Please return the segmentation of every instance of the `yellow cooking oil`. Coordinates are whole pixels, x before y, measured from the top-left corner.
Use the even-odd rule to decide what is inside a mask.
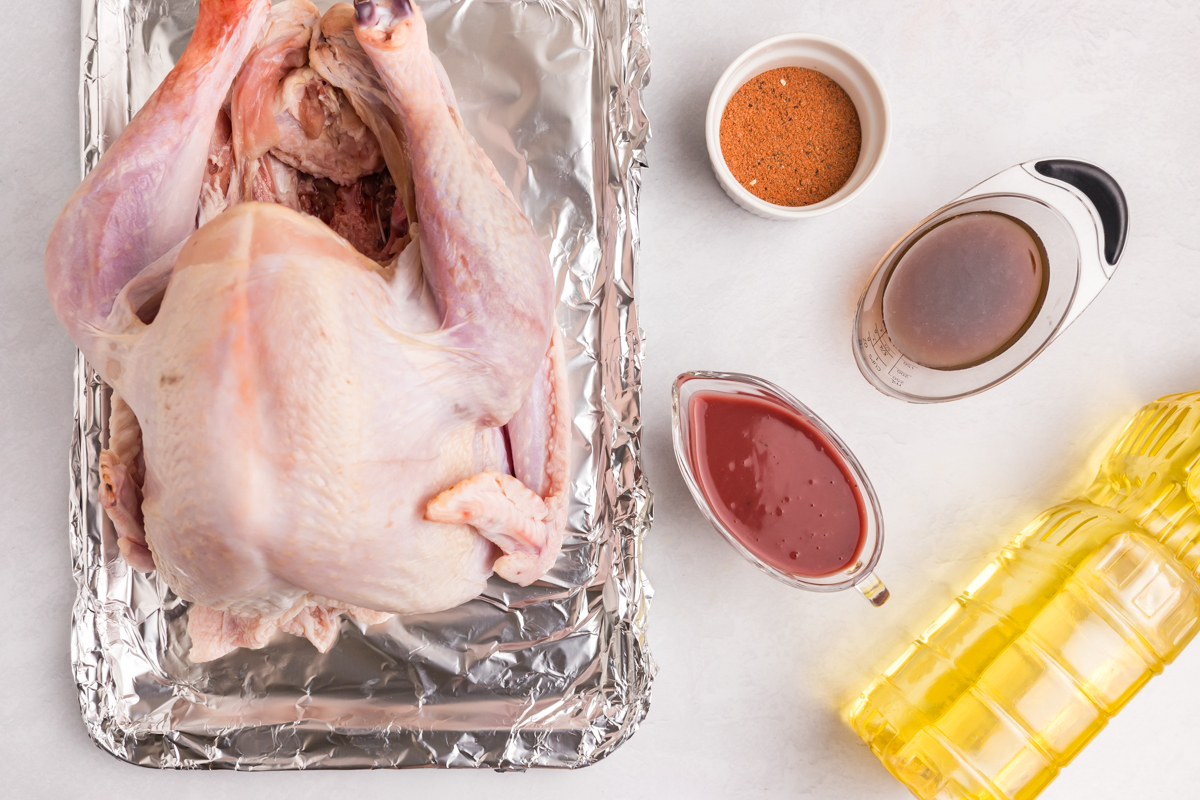
[[[951,605],[848,709],[849,722],[893,774],[922,800],[1028,800],[1035,797],[1140,689],[1187,645],[1200,625],[1200,515],[1197,508],[1200,481],[1200,392],[1164,397],[1139,411],[1104,459],[1097,478],[1082,496],[1044,512],[1026,527]]]

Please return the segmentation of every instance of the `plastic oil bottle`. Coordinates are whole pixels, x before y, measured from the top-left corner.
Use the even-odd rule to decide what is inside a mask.
[[[1028,800],[1036,796],[1148,680],[1179,654],[1200,627],[1200,512],[1200,392],[1165,397],[1141,409],[1105,458],[1096,480],[1080,498],[1048,510],[1031,522],[888,670],[870,684],[849,709],[849,722],[893,774],[922,799]]]

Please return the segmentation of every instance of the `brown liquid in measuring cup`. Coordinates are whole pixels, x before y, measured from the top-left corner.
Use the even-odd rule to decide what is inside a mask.
[[[1048,276],[1043,248],[1027,227],[1005,215],[988,211],[956,216],[929,230],[913,243],[900,258],[884,289],[883,320],[888,333],[898,350],[914,362],[935,369],[958,369],[987,361],[1007,349],[1027,328],[1044,300]]]
[[[701,391],[690,401],[692,469],[711,508],[730,533],[758,558],[784,572],[806,578],[833,574],[856,562],[865,536],[866,510],[860,488],[834,445],[813,424],[788,407],[755,396]]]

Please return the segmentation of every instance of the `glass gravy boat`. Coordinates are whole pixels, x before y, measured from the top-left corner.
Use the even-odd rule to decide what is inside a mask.
[[[889,591],[873,572],[881,554],[883,542],[883,521],[878,499],[871,483],[857,460],[838,436],[810,409],[779,387],[759,378],[743,374],[694,371],[681,374],[674,383],[672,399],[673,441],[677,462],[694,500],[713,526],[737,552],[768,575],[791,586],[817,592],[832,592],[854,587],[875,606],[881,606],[889,597]],[[695,435],[691,410],[693,399],[698,392],[729,394],[761,399],[799,416],[825,441],[816,443],[833,451],[831,458],[840,464],[852,487],[860,496],[859,511],[862,516],[863,529],[856,554],[847,566],[827,574],[803,575],[781,569],[756,554],[723,522],[703,488],[697,465],[693,464]]]

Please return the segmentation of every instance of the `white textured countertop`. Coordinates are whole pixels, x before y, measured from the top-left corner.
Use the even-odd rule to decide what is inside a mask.
[[[654,130],[641,205],[640,311],[648,340],[644,390],[645,462],[656,496],[656,521],[647,544],[647,570],[655,588],[649,644],[661,669],[643,730],[608,760],[577,773],[316,772],[303,774],[157,773],[122,764],[93,746],[82,724],[69,668],[68,631],[73,586],[65,529],[73,348],[48,307],[40,261],[52,219],[78,180],[78,0],[10,1],[1,40],[0,128],[0,367],[10,380],[0,402],[4,487],[0,494],[0,607],[0,795],[7,797],[148,798],[601,797],[908,798],[842,720],[840,708],[901,650],[1035,513],[1075,494],[1086,484],[1102,450],[1137,407],[1161,394],[1200,387],[1200,4],[1193,0],[951,3],[931,1],[648,0],[653,66],[647,105]],[[1012,164],[1042,156],[1075,156],[1100,164],[1121,181],[1133,220],[1122,264],[1110,286],[1057,342],[1016,378],[980,396],[940,406],[910,406],[882,396],[861,379],[850,353],[850,326],[857,297],[881,253],[917,220],[979,181]],[[816,595],[787,588],[758,573],[712,532],[688,496],[669,449],[669,385],[679,371],[698,368],[752,372],[785,386],[835,426],[871,475],[883,503],[888,540],[878,572],[894,593],[887,606],[875,610],[854,594]],[[771,223],[745,214],[722,194],[708,165],[701,122],[712,85],[731,59],[762,38],[786,31],[820,32],[862,52],[884,80],[895,120],[890,152],[875,182],[851,205],[826,217],[795,223]],[[1047,800],[1195,796],[1200,775],[1194,752],[1194,721],[1200,714],[1200,645],[1194,645],[1126,709],[1042,795]]]

